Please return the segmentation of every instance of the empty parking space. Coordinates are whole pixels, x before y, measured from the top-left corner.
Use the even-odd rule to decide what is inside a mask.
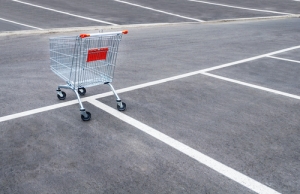
[[[138,193],[142,190],[151,193],[161,193],[168,191],[179,193],[211,192],[216,193],[224,192],[231,193],[254,193],[205,166],[204,166],[157,140],[149,137],[145,134],[89,104],[85,104],[87,108],[95,114],[92,122],[84,123],[77,118],[69,124],[69,119],[74,117],[75,106],[71,106],[12,121],[1,123],[1,163],[1,190],[5,193],[37,193],[46,192],[66,193],[71,192],[100,193],[115,192]]]
[[[162,13],[152,12],[154,11],[148,10],[138,9],[134,7],[118,3],[114,1],[107,2],[107,1],[101,3],[92,1],[79,2],[75,3],[75,7],[73,1],[60,2],[60,1],[55,2],[51,1],[52,2],[44,1],[46,2],[24,1],[13,1],[11,6],[18,7],[23,6],[29,9],[38,10],[51,13],[56,15],[57,17],[68,18],[68,24],[63,24],[63,21],[57,20],[53,20],[53,17],[42,17],[39,19],[45,21],[44,24],[49,26],[46,28],[53,28],[53,26],[50,26],[51,22],[56,23],[59,25],[71,26],[75,27],[84,26],[99,26],[121,24],[162,23],[177,22],[187,22],[192,20],[181,17],[174,16]],[[37,13],[31,13],[31,16],[34,17],[41,15]],[[75,20],[77,24],[72,23],[72,20]],[[48,18],[52,19],[50,22]],[[56,26],[61,27],[63,26]]]
[[[277,54],[279,55],[275,55],[272,57],[276,57],[279,60],[288,61],[292,62],[297,63],[300,61],[300,49],[298,49],[293,51]]]
[[[244,2],[198,1],[197,0],[175,1],[164,0],[159,3],[140,0],[136,0],[124,1],[120,0],[95,2],[91,0],[82,2],[66,1],[62,2],[58,1],[35,1],[37,0],[22,1],[18,0],[8,1],[1,1],[1,11],[0,16],[8,20],[18,23],[45,29],[53,28],[68,27],[100,26],[113,25],[136,24],[159,23],[196,22],[218,20],[234,20],[244,18],[252,18],[284,16],[298,14],[298,2],[292,1],[285,3],[279,2],[271,3],[267,1],[259,2],[248,1]],[[11,29],[6,26],[2,25],[0,31],[7,31]]]
[[[300,69],[299,64],[288,61],[284,61],[272,58],[265,58],[245,63],[232,67],[221,69],[222,70],[212,71],[211,73],[222,76],[257,85],[292,94],[298,95],[300,94],[299,87],[299,77],[298,73]]]
[[[165,2],[164,6],[159,5],[154,2],[144,1],[120,1],[116,1],[122,3],[143,9],[151,8],[156,10],[164,8],[164,10],[167,10],[168,12],[177,13],[180,15],[188,14],[189,18],[197,18],[205,21],[212,20],[228,19],[239,18],[258,17],[276,15],[279,13],[273,13],[255,12],[247,10],[242,10],[228,7],[224,7],[220,8],[219,6],[208,4],[199,4],[194,2],[184,1],[176,1],[176,3]]]
[[[94,21],[73,16],[55,12],[48,10],[43,9],[22,4],[11,1],[1,2],[0,17],[13,21],[24,24],[40,28],[54,28],[71,27],[90,26],[101,25],[103,26],[108,25],[103,22],[99,21]]]
[[[271,0],[273,1],[265,0],[248,0],[244,1],[234,0],[210,0],[201,2],[208,2],[222,5],[234,6],[238,9],[239,7],[244,8],[254,9],[261,10],[279,12],[283,13],[298,14],[300,13],[299,8],[299,3],[292,0],[283,1],[279,0]],[[199,0],[194,0],[197,1]]]
[[[300,175],[294,171],[297,167],[297,155],[299,155],[297,148],[298,129],[299,101],[294,99],[283,99],[279,96],[275,97],[274,94],[263,91],[258,92],[254,89],[234,84],[230,84],[220,80],[204,76],[193,76],[193,77],[181,79],[177,81],[163,84],[122,94],[124,99],[128,99],[127,103],[133,105],[127,110],[126,114],[140,121],[209,156],[277,190],[284,193],[291,191],[289,188],[296,190],[293,180],[290,185],[283,184],[297,178]],[[99,100],[113,107],[111,99],[101,99]],[[288,158],[288,162],[283,162]]]

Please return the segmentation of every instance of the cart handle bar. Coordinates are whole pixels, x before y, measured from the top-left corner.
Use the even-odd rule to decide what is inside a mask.
[[[118,33],[127,34],[128,34],[128,30],[123,30],[125,31],[116,32],[110,33],[112,32],[108,33],[110,32],[106,33],[101,33],[87,34],[80,34],[80,38],[84,38],[92,36],[103,35],[120,34]]]

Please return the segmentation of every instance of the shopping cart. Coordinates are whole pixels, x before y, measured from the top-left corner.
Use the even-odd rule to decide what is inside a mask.
[[[111,83],[113,79],[119,44],[123,34],[128,34],[127,30],[124,31],[108,33],[86,34],[82,34],[78,36],[71,36],[50,38],[50,52],[51,70],[65,81],[66,81],[66,85],[59,85],[57,91],[57,96],[59,100],[64,100],[66,97],[66,93],[60,90],[61,88],[70,89],[74,91],[77,97],[80,107],[81,117],[83,121],[87,121],[91,119],[91,113],[86,111],[82,104],[80,97],[86,94],[86,90],[85,88],[101,84],[109,85],[117,100],[117,109],[123,112],[126,108],[126,104],[122,102]]]

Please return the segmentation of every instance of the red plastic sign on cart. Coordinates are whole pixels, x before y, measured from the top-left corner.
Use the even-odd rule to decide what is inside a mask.
[[[87,62],[90,62],[100,60],[106,60],[106,58],[108,49],[107,47],[105,48],[97,48],[89,49],[88,51]]]

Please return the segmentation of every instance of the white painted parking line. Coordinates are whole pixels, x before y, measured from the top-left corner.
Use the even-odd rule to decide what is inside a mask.
[[[124,1],[118,0],[116,0],[114,1],[126,4],[133,6],[139,7],[145,9],[151,10],[152,11],[159,12],[165,14],[174,16],[186,19],[195,21],[200,22],[204,22],[204,20],[200,20],[195,18],[188,17],[177,14],[172,13],[156,9],[149,7],[144,6],[132,3],[131,3]]]
[[[215,70],[235,65],[250,61],[269,56],[281,53],[300,48],[300,46],[294,46],[296,47],[292,47],[273,52],[242,60],[213,67],[187,73],[163,79],[150,82],[133,86],[117,90],[116,89],[117,93],[122,93],[131,91],[143,88],[160,84],[188,77],[199,74],[208,75],[212,77],[217,77],[207,73],[209,71]],[[32,110],[14,114],[2,117],[0,117],[0,123],[6,121],[34,114],[67,106],[72,105],[77,103],[77,100],[72,100],[74,101],[69,101],[62,103],[57,104]],[[82,98],[81,97],[82,102],[88,101],[92,99],[95,99],[109,96],[114,94],[111,92],[106,92],[108,93],[104,93],[88,97]],[[296,99],[300,99],[300,97],[295,95],[288,94],[284,96],[288,96]],[[270,91],[274,91],[273,94],[277,90],[273,90],[265,88],[266,89],[265,91],[269,90]],[[242,85],[246,85],[246,83],[238,82]],[[253,87],[259,89],[264,87]],[[277,91],[277,95],[281,92]],[[225,78],[229,81],[231,79]],[[281,94],[285,94],[287,93],[283,93]],[[249,86],[251,85],[250,83]]]
[[[210,168],[240,184],[253,191],[257,193],[270,194],[276,194],[280,193],[276,191],[237,171],[229,167],[198,151],[174,139],[143,123],[124,114],[119,111],[104,104],[94,99],[95,100],[89,100],[88,102],[101,109],[121,120],[127,123],[144,132],[162,142],[194,159],[200,163],[205,165]]]
[[[243,63],[255,60],[266,57],[274,55],[281,53],[282,53],[293,50],[298,49],[300,48],[300,44],[299,46],[292,47],[269,53],[257,56],[249,58],[234,62],[221,65],[205,69],[201,70],[204,72],[206,72],[216,70],[227,67]]]
[[[105,21],[92,18],[78,15],[69,13],[67,12],[57,10],[34,4],[25,2],[23,1],[16,0],[12,0],[12,1],[23,4],[39,8],[55,12],[62,14],[63,14],[79,18],[88,20],[101,23],[112,25],[117,25],[119,24],[115,24],[110,22]]]
[[[242,21],[242,22],[254,20],[263,20],[276,19],[280,19],[295,18],[299,18],[300,16],[300,14],[291,14],[293,15],[288,15],[272,16],[255,17],[241,18],[231,18],[221,19],[210,21],[213,22],[223,22],[238,21]]]
[[[76,99],[77,100],[73,100],[61,103],[43,107],[22,112],[5,116],[4,117],[0,117],[0,123],[6,121],[23,117],[28,116],[35,114],[44,112],[60,108],[76,104],[78,104],[78,100]],[[95,97],[100,98],[109,96],[114,94],[111,92],[107,92],[105,93],[104,93],[96,95],[90,97],[82,98],[81,99],[82,102],[85,102],[91,99],[94,99]],[[53,95],[55,98],[55,91],[54,89],[54,95]],[[78,109],[79,111],[79,106]]]
[[[195,0],[188,0],[188,1],[200,3],[207,4],[215,5],[220,6],[232,8],[239,9],[254,11],[260,12],[271,13],[286,15],[291,15],[292,13],[279,12],[275,11],[265,10],[256,9],[243,7],[234,6],[223,4],[209,2],[205,1]]]
[[[271,56],[267,56],[270,58],[281,60],[286,61],[297,63],[300,63],[300,61],[293,60],[279,57]]]
[[[209,73],[204,72],[200,74],[208,76],[215,78],[229,82],[230,82],[241,85],[257,89],[272,93],[279,95],[285,96],[286,97],[293,98],[299,100],[300,100],[300,96],[295,95],[280,91],[268,88],[244,82],[232,79],[220,76]]]
[[[44,30],[41,28],[40,28],[33,26],[22,23],[16,22],[11,20],[3,19],[5,18],[0,18],[0,20],[12,23],[27,27],[36,29],[40,30]]]
[[[27,116],[33,115],[38,113],[42,113],[43,112],[60,108],[67,106],[69,106],[78,103],[78,101],[77,100],[74,100],[70,101],[53,105],[39,108],[27,111],[14,114],[2,117],[0,117],[0,123],[6,121],[10,120]]]

